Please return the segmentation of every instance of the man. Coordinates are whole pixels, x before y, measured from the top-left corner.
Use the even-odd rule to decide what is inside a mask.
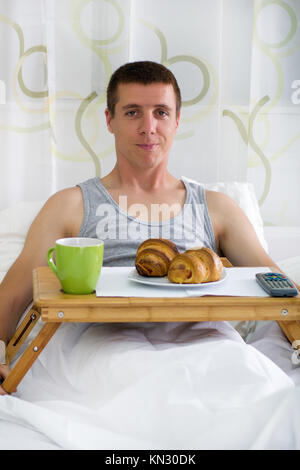
[[[105,237],[101,207],[113,207],[115,211],[105,223],[109,225],[112,216],[117,216],[118,236],[106,236],[104,265],[133,265],[136,248],[143,238],[147,238],[149,229],[173,226],[174,230],[186,205],[202,207],[202,228],[195,232],[194,244],[203,243],[225,256],[236,266],[266,266],[275,264],[263,249],[249,220],[236,204],[226,195],[211,191],[204,191],[201,185],[188,183],[173,177],[167,170],[169,153],[179,125],[181,98],[176,80],[170,71],[161,65],[151,62],[139,62],[124,65],[114,73],[108,85],[106,118],[108,130],[115,136],[116,164],[112,171],[102,179],[94,178],[78,186],[61,190],[50,197],[30,227],[22,252],[10,269],[0,286],[0,340],[6,344],[12,336],[22,314],[32,299],[32,271],[35,267],[47,264],[46,257],[47,250],[60,238],[82,236]],[[8,365],[0,365],[0,377],[5,378],[9,372]],[[156,207],[172,207],[172,211],[152,211]],[[179,247],[184,248],[184,232],[178,240]],[[127,223],[127,240],[124,236],[122,221]],[[0,395],[5,393],[0,385]]]

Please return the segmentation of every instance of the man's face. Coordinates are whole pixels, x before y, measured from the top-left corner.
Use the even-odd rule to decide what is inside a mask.
[[[126,161],[130,166],[138,168],[153,168],[162,163],[167,163],[169,152],[177,130],[179,122],[179,116],[176,115],[176,98],[172,85],[161,83],[154,83],[149,85],[145,85],[137,83],[118,84],[118,101],[115,107],[115,114],[113,119],[107,109],[106,111],[106,118],[109,131],[114,134],[115,138],[116,151],[118,160]]]

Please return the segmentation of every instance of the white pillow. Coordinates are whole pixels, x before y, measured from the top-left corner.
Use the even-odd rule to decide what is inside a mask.
[[[282,271],[295,282],[299,285],[300,285],[300,256],[296,256],[279,261],[278,264]]]
[[[22,202],[4,210],[0,211],[0,271],[4,272],[8,270],[11,265],[15,260],[21,251],[23,247],[26,236],[32,222],[42,207],[45,201],[36,201],[34,202]]]

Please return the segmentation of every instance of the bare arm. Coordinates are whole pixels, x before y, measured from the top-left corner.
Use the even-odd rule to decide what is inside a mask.
[[[47,264],[46,254],[48,249],[55,244],[55,240],[59,238],[77,236],[79,231],[83,215],[83,205],[81,192],[80,188],[76,187],[60,191],[49,198],[33,222],[28,232],[23,249],[21,253],[11,267],[0,285],[0,338],[7,344],[14,333],[17,324],[25,309],[32,300],[32,272],[35,267],[41,266]]]
[[[265,251],[261,244],[251,223],[247,217],[237,204],[232,199],[226,195],[212,191],[207,191],[207,202],[214,229],[217,245],[221,254],[227,257],[234,266],[273,266],[280,271],[280,269]]]

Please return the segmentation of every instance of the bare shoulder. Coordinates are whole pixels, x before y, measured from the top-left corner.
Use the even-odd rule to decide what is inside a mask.
[[[80,187],[74,187],[59,191],[52,195],[46,202],[33,221],[27,233],[23,248],[20,254],[10,269],[4,281],[5,288],[14,293],[17,291],[21,303],[20,312],[26,306],[32,297],[32,271],[35,267],[47,265],[47,252],[49,248],[54,246],[56,240],[60,238],[78,236],[83,216],[83,200]]]
[[[49,197],[32,223],[27,234],[22,254],[25,256],[28,252],[31,255],[33,249],[38,246],[45,251],[47,246],[52,246],[56,239],[68,237],[78,236],[83,217],[83,200],[80,187],[73,187],[61,190]]]
[[[206,197],[208,209],[213,223],[217,224],[221,228],[220,226],[228,225],[230,219],[231,223],[235,220],[238,222],[243,222],[245,218],[247,219],[246,215],[236,202],[229,196],[221,192],[206,190]]]
[[[55,223],[65,232],[64,236],[78,236],[84,213],[83,198],[81,189],[76,186],[60,190],[49,197],[38,216],[39,219],[55,220]]]
[[[218,210],[223,209],[227,207],[231,207],[233,208],[238,207],[234,200],[227,195],[223,193],[215,191],[210,190],[206,190],[206,198],[209,209],[214,210]]]
[[[64,189],[58,191],[51,196],[49,198],[45,203],[44,207],[50,210],[55,207],[59,204],[60,210],[64,211],[73,208],[75,209],[80,207],[82,205],[83,207],[83,201],[81,189],[78,187],[72,187]]]
[[[226,225],[228,221],[228,214],[234,214],[237,210],[239,213],[240,209],[238,206],[229,196],[223,193],[215,191],[206,190],[206,198],[208,209],[214,232],[216,244],[218,250],[220,253],[220,241],[225,231]]]
[[[212,191],[207,191],[206,195],[208,207],[213,226],[216,231],[219,251],[230,260],[233,265],[238,266],[276,266],[273,260],[270,258],[261,245],[254,228],[244,212],[234,200],[225,194]]]

